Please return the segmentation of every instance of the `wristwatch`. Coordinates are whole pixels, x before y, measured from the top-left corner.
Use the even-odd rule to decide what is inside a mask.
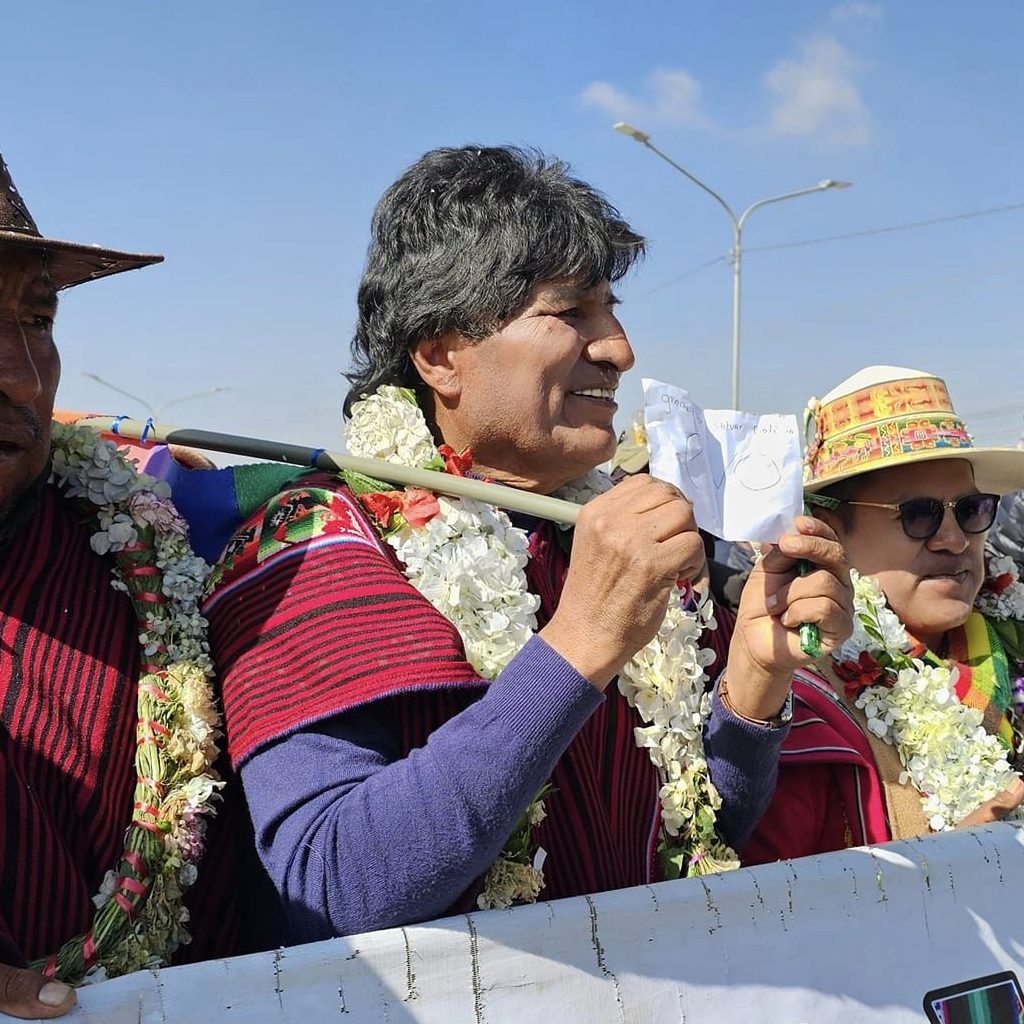
[[[769,729],[780,729],[790,724],[793,718],[793,689],[789,689],[782,707],[776,715],[768,719],[752,719],[740,713],[734,708],[729,699],[725,674],[723,673],[719,679],[717,687],[719,698],[728,711],[743,721]]]

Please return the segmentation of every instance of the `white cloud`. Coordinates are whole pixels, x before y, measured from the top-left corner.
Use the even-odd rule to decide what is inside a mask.
[[[882,15],[882,7],[878,4],[867,3],[862,0],[844,0],[833,8],[830,13],[832,20],[840,23],[856,21],[878,22]]]
[[[638,113],[642,113],[640,106],[623,90],[607,82],[598,80],[590,83],[582,90],[580,97],[585,105],[596,107],[620,119],[627,119],[636,117]]]
[[[816,35],[801,41],[799,57],[779,60],[765,75],[764,83],[774,100],[767,131],[776,136],[815,138],[829,145],[854,147],[866,145],[870,141],[871,117],[857,87],[859,64],[839,41],[830,35]]]
[[[710,122],[704,113],[701,86],[689,73],[681,69],[662,69],[654,71],[644,82],[644,97],[635,96],[605,81],[592,81],[581,91],[580,98],[585,105],[596,107],[622,120],[634,119],[651,124],[656,123],[710,127]]]

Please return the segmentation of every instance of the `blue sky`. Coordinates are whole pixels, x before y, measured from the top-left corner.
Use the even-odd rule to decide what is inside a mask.
[[[610,130],[612,122],[627,118],[737,206],[830,177],[852,180],[855,188],[806,197],[757,211],[745,234],[742,406],[757,411],[793,411],[863,365],[881,362],[920,367],[946,376],[957,405],[983,443],[1013,443],[1024,406],[1024,209],[900,232],[759,252],[768,246],[1024,203],[1024,77],[1019,73],[1024,7],[1014,0],[968,5],[954,0],[762,4],[749,0],[477,3],[178,1],[174,4],[39,0],[5,6],[0,148],[45,234],[165,253],[165,265],[75,290],[65,297],[58,331],[65,368],[59,399],[64,406],[123,413],[140,410],[82,375],[95,372],[159,405],[211,386],[232,390],[166,409],[171,422],[336,446],[357,285],[374,201],[407,164],[432,146],[472,142],[529,144],[561,156],[604,191],[651,243],[649,260],[620,291],[638,363],[619,400],[623,418],[641,402],[640,376],[655,376],[686,387],[707,408],[728,404],[732,282],[725,262],[682,276],[726,252],[732,239],[725,215],[708,197],[641,146]]]

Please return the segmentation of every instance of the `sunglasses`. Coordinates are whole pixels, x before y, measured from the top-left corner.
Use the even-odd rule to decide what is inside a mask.
[[[988,530],[993,524],[1000,499],[998,494],[976,493],[964,496],[955,501],[944,501],[930,497],[912,498],[898,504],[852,501],[819,494],[804,495],[809,504],[836,510],[840,505],[857,506],[885,509],[898,512],[902,528],[907,537],[916,540],[928,540],[935,536],[941,528],[946,508],[952,509],[959,528],[966,534],[980,534]]]

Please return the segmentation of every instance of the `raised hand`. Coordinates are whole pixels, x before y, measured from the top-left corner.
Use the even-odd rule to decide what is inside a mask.
[[[782,536],[777,546],[770,546],[753,569],[742,594],[726,670],[730,706],[741,716],[756,720],[770,719],[778,713],[789,690],[793,670],[813,660],[800,647],[799,626],[806,622],[818,626],[822,650],[825,655],[837,649],[852,632],[853,598],[845,552],[832,529],[823,521],[810,517],[799,517],[796,522],[797,532]],[[815,567],[806,577],[797,575],[797,563],[804,559]]]
[[[601,691],[631,657],[657,634],[665,614],[669,596],[678,579],[696,580],[705,569],[705,551],[694,520],[691,505],[676,487],[645,475],[635,475],[587,504],[581,514],[575,530],[571,564],[556,613],[540,635]]]

